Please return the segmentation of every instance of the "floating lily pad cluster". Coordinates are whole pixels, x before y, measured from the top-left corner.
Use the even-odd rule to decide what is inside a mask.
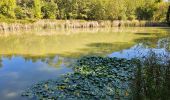
[[[134,71],[133,71],[135,66],[132,62],[131,60],[121,59],[115,58],[111,58],[105,57],[107,58],[99,57],[84,57],[80,59],[79,59],[73,68],[74,69],[74,73],[69,74],[65,75],[60,79],[56,80],[50,80],[36,84],[22,94],[24,96],[32,97],[38,99],[67,100],[108,100],[124,98],[128,98],[130,93],[129,84],[134,75]]]

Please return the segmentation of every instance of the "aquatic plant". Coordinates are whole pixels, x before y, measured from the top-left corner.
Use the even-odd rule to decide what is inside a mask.
[[[126,99],[137,100],[169,100],[170,86],[169,78],[170,76],[170,61],[165,64],[159,63],[160,57],[152,52],[145,58],[139,60],[135,58],[130,60],[117,58],[101,57],[83,57],[77,61],[73,68],[75,72],[65,75],[59,79],[55,80],[50,80],[38,83],[34,85],[23,93],[22,96],[26,96],[37,99],[48,99],[57,100],[55,99],[64,100],[102,100],[109,100],[118,99],[122,100]]]
[[[71,73],[63,76],[61,79],[57,80],[51,80],[43,82],[36,84],[21,95],[31,97],[33,97],[37,99],[58,99],[62,100],[69,99],[80,100],[95,99],[102,100],[116,98],[128,98],[128,97],[130,93],[130,89],[128,85],[133,77],[133,70],[135,67],[131,60],[121,59],[115,58],[111,58],[105,57],[107,58],[99,57],[84,57],[80,59],[78,59],[76,64],[73,68],[75,73]]]

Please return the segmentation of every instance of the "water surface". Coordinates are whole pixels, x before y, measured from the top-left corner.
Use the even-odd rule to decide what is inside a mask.
[[[169,38],[170,28],[113,28],[111,29],[87,29],[53,30],[42,30],[36,31],[38,30],[23,32],[13,32],[1,33],[0,38],[0,83],[0,96],[2,100],[12,100],[25,99],[20,96],[21,92],[33,84],[40,81],[51,79],[56,79],[63,74],[67,73],[72,72],[72,69],[68,66],[72,63],[78,58],[88,55],[95,55],[115,57],[130,58],[137,56],[141,53],[145,54],[149,49],[153,49],[160,53],[165,53],[169,51]]]

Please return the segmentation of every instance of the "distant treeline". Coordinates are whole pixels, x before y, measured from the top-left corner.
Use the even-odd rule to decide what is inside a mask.
[[[165,0],[0,0],[0,19],[8,19],[6,18],[13,19],[73,19],[94,20],[142,20],[163,21],[165,22],[169,4],[168,2],[162,2]]]

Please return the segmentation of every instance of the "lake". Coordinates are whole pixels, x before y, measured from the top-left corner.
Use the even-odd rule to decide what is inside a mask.
[[[26,98],[21,97],[21,92],[28,88],[30,86],[40,81],[51,79],[56,79],[61,75],[74,71],[70,67],[73,62],[77,59],[83,56],[92,55],[96,55],[114,57],[126,58],[128,59],[146,54],[149,49],[153,49],[157,53],[163,54],[168,53],[170,49],[169,45],[170,41],[170,28],[165,28],[151,27],[149,28],[110,28],[80,29],[46,30],[40,30],[13,32],[4,32],[6,33],[1,32],[0,39],[0,94],[1,100],[25,100]]]

